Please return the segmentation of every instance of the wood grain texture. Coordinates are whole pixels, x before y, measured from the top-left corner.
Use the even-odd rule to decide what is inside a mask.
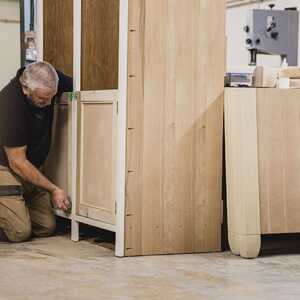
[[[224,32],[225,4],[223,0],[214,1],[192,0],[188,3],[177,0],[169,1],[129,0],[128,93],[127,173],[126,190],[126,199],[125,242],[126,256],[156,254],[204,252],[220,250],[221,199],[223,95],[223,82],[225,54],[225,36]]]
[[[82,0],[82,44],[81,67],[81,90],[95,90],[118,89],[118,44],[119,40],[118,36],[119,30],[119,0]]]
[[[78,209],[77,213],[82,216],[101,221],[105,223],[115,224],[115,165],[116,141],[116,116],[117,110],[116,106],[117,100],[117,95],[116,91],[99,91],[95,92],[80,92],[80,100],[78,103],[78,166],[77,183],[78,191],[77,193]]]
[[[259,89],[257,102],[258,122],[259,167],[260,189],[261,215],[261,226],[262,233],[285,233],[300,232],[300,203],[299,199],[300,191],[300,105],[300,90],[268,89]]]
[[[126,164],[126,186],[125,213],[126,217],[125,222],[125,255],[137,255],[141,254],[142,244],[142,230],[141,226],[142,222],[142,201],[138,201],[141,194],[143,185],[142,180],[143,162],[142,158],[143,146],[143,129],[141,125],[143,121],[144,112],[143,108],[144,82],[144,61],[143,56],[145,21],[145,12],[144,1],[136,0],[129,1],[129,13],[128,24],[129,28],[128,45],[128,82],[127,86],[128,90],[127,105],[127,141]]]
[[[43,37],[44,39],[43,44],[44,60],[49,62],[57,69],[70,76],[73,76],[73,0],[44,0],[43,3]]]
[[[234,89],[230,88],[225,90],[225,137],[226,159],[227,202],[228,229],[230,249],[234,254],[246,257],[257,257],[260,249],[260,197],[259,190],[257,136],[256,89]]]
[[[49,180],[61,188],[65,190],[70,197],[70,188],[68,183],[69,177],[68,171],[69,153],[68,141],[69,127],[69,119],[68,104],[56,104],[53,123],[52,140],[51,148],[47,159],[44,168],[45,174]]]

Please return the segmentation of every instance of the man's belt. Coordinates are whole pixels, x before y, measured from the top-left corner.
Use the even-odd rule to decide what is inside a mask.
[[[0,185],[0,197],[9,196],[22,196],[23,194],[23,190],[22,186],[16,185]]]

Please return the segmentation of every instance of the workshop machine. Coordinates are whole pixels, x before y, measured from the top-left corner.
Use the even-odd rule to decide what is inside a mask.
[[[246,46],[250,53],[250,65],[256,65],[258,54],[280,55],[283,61],[285,57],[289,66],[296,66],[298,63],[299,18],[299,13],[296,8],[287,8],[284,10],[274,10],[275,4],[269,4],[270,9],[254,9],[248,11],[247,25],[243,28],[247,35],[246,38]]]

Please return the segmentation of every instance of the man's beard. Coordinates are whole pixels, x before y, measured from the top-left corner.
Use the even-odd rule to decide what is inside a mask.
[[[47,105],[39,103],[40,102],[34,102],[36,101],[32,100],[31,96],[27,96],[27,100],[28,99],[30,105],[38,108],[45,108]]]

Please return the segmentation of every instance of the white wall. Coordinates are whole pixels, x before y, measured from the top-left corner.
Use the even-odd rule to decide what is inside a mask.
[[[0,89],[2,89],[16,73],[17,70],[20,66],[20,23],[5,23],[0,21],[0,46],[1,44],[0,53]],[[20,19],[20,14],[19,1],[5,0],[0,0],[0,19]]]
[[[227,66],[241,66],[248,65],[249,61],[249,53],[246,49],[245,42],[246,35],[242,28],[246,25],[247,13],[248,9],[258,8],[269,9],[268,5],[271,3],[277,4],[276,5],[275,9],[283,9],[287,7],[298,7],[300,12],[300,0],[274,0],[272,1],[266,1],[261,4],[250,4],[248,5],[230,8],[227,9],[227,29],[226,27],[228,41],[227,39],[228,46],[227,51]],[[265,63],[263,64],[272,65],[279,64],[280,59],[278,58],[273,59],[273,58],[262,56],[258,58],[258,64]],[[299,44],[299,52],[298,65],[300,61],[300,42]],[[300,21],[299,23],[299,34],[300,32]]]

